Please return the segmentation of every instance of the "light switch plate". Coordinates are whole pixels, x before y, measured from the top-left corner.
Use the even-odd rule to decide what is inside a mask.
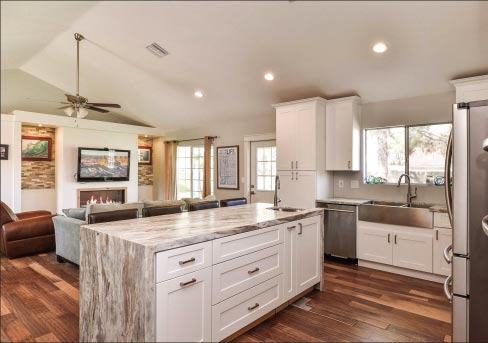
[[[344,188],[344,180],[339,180],[338,183],[338,187],[340,188]]]
[[[359,181],[357,180],[351,180],[350,182],[350,186],[352,189],[356,189],[359,188]]]

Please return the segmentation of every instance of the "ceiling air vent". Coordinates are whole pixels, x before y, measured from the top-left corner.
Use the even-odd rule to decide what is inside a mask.
[[[157,43],[153,43],[145,47],[149,50],[149,51],[158,57],[163,57],[169,54],[169,52],[167,51],[158,44]]]

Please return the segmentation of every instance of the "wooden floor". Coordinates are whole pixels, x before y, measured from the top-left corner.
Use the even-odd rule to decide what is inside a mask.
[[[315,291],[309,295],[308,308],[289,307],[238,338],[235,341],[248,342],[276,341],[305,342],[332,341],[336,342],[359,341],[371,342],[414,341],[450,341],[450,307],[444,297],[441,285],[429,282],[372,270],[328,262],[325,267],[325,292]],[[78,340],[78,268],[68,263],[60,264],[56,262],[55,255],[51,253],[11,260],[1,256],[1,341],[73,342]]]

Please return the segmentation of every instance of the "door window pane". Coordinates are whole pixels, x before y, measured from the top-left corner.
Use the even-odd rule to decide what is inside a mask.
[[[433,183],[435,177],[444,176],[444,165],[448,139],[451,129],[452,124],[437,124],[431,125],[415,126],[409,127],[409,174],[411,178],[411,182],[420,184]]]
[[[275,186],[274,183],[274,179],[276,175],[276,147],[256,147],[256,181],[257,185],[256,190],[259,191],[274,191]]]

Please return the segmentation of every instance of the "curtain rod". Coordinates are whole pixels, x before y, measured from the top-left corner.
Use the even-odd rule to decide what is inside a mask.
[[[189,139],[181,140],[176,140],[166,141],[169,142],[176,142],[176,143],[192,141],[200,140],[204,140],[205,138],[206,137],[202,137],[200,138]],[[207,136],[210,138],[214,139],[219,138],[218,136]]]

